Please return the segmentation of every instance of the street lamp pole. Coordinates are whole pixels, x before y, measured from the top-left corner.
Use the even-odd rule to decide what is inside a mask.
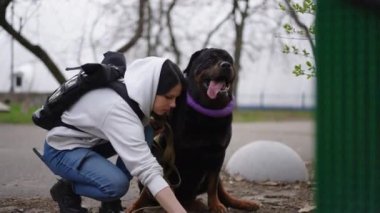
[[[12,35],[11,38],[11,50],[10,59],[11,57],[10,66],[10,83],[11,81],[10,89],[10,93],[13,94],[14,92],[14,39]],[[13,27],[14,21],[14,1],[12,1],[11,10],[11,24]]]

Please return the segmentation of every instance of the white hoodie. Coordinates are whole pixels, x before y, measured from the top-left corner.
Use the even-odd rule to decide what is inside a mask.
[[[123,98],[119,96],[116,92],[108,88],[97,89],[87,93],[76,103],[62,115],[62,122],[75,126],[85,132],[81,132],[61,126],[54,128],[48,132],[46,140],[49,145],[58,150],[67,150],[79,147],[89,148],[104,142],[105,140],[110,142],[132,175],[137,177],[151,192],[154,196],[162,189],[168,186],[167,182],[163,178],[163,173],[162,168],[151,153],[144,136],[144,125],[147,125],[152,110],[162,66],[166,59],[157,57],[147,57],[133,62],[127,69],[125,76],[125,81],[129,96],[138,103],[145,116],[142,123],[140,119]]]

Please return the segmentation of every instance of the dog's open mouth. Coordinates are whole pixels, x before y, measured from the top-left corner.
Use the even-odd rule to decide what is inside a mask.
[[[228,91],[230,87],[230,86],[229,82],[224,81],[208,80],[209,81],[205,81],[204,85],[207,89],[207,94],[210,99],[215,99],[219,93],[226,93],[226,95]]]

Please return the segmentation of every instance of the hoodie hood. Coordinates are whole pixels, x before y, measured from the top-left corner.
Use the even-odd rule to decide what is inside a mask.
[[[138,59],[131,63],[126,70],[124,78],[128,93],[129,97],[136,101],[141,109],[145,116],[149,118],[152,110],[157,90],[160,75],[163,64],[167,59],[158,57],[145,57],[147,58]]]

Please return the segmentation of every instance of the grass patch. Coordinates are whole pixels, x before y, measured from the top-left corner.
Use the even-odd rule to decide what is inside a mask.
[[[23,107],[22,104],[16,103],[14,103],[10,105],[10,111],[8,112],[0,112],[0,123],[20,124],[31,124],[32,122],[31,118],[33,113],[37,108],[38,107]]]
[[[233,122],[248,122],[271,121],[279,121],[310,120],[314,120],[314,111],[283,110],[271,110],[254,109],[250,110],[235,110],[234,115]],[[39,107],[23,107],[23,105],[19,103],[14,103],[10,105],[10,112],[0,112],[0,123],[21,124],[31,124],[33,123],[31,119],[33,112]]]
[[[234,112],[234,116],[233,121],[236,122],[246,122],[267,121],[286,121],[307,120],[313,120],[314,118],[314,112],[312,111],[296,110],[273,110],[254,109],[250,110],[235,110]]]

